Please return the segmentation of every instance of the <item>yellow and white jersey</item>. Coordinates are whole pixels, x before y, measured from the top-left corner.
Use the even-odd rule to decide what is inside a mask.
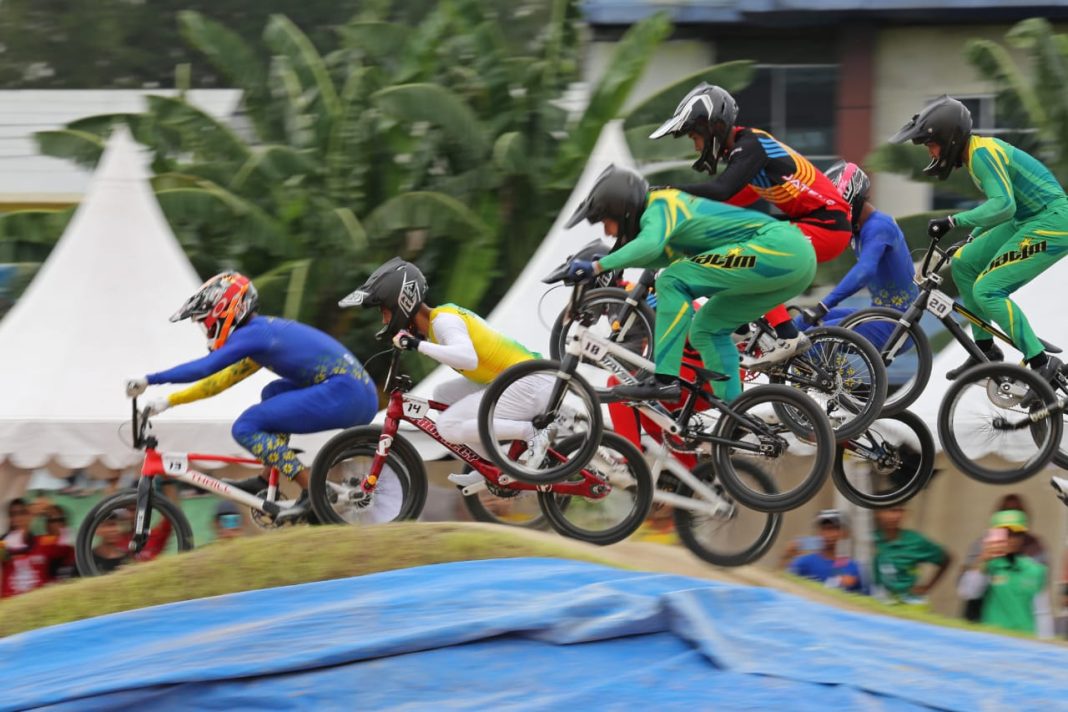
[[[428,339],[420,344],[419,351],[454,369],[467,378],[477,383],[487,384],[503,371],[516,363],[541,357],[514,340],[493,329],[480,317],[467,309],[451,304],[444,304],[431,310]]]

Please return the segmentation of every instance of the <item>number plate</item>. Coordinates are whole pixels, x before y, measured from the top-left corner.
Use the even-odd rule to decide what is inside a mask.
[[[429,404],[426,400],[412,396],[404,396],[403,411],[405,416],[417,420],[423,418],[429,410]]]
[[[929,296],[925,309],[940,319],[947,316],[953,309],[954,301],[950,296],[937,290],[933,290]]]
[[[596,359],[601,358],[604,353],[604,348],[599,344],[591,340],[584,340],[582,344],[582,351],[583,355]]]
[[[174,475],[185,474],[189,468],[189,463],[187,455],[183,454],[163,454],[161,457],[164,470],[167,474]]]

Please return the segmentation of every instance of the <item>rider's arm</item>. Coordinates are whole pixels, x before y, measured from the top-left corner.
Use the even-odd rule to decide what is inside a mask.
[[[245,327],[234,332],[222,347],[202,358],[194,360],[167,370],[147,375],[146,379],[150,385],[166,383],[190,383],[203,379],[245,359],[257,351],[260,345],[257,333]]]
[[[961,227],[993,227],[1009,220],[1015,215],[1016,207],[1013,191],[1008,176],[1008,168],[1006,158],[1003,153],[984,148],[978,148],[972,154],[969,164],[969,169],[982,191],[988,197],[986,201],[976,207],[953,216],[954,223]]]
[[[760,200],[760,195],[754,190],[752,186],[748,185],[741,190],[726,201],[727,204],[739,207],[746,207]]]
[[[213,396],[247,378],[261,368],[252,358],[247,358],[195,383],[188,388],[168,395],[168,401],[171,406],[187,403]]]
[[[750,183],[766,165],[768,159],[765,150],[756,137],[751,134],[742,134],[727,159],[727,165],[723,173],[706,182],[675,186],[678,189],[695,196],[722,202],[728,201],[741,192],[749,188],[748,193],[738,200],[747,200],[750,194],[755,197],[756,193],[749,187]],[[738,205],[748,205],[755,201],[756,197],[746,202],[732,203]]]
[[[875,273],[882,258],[889,248],[889,239],[894,235],[887,235],[885,230],[876,227],[877,232],[871,233],[863,228],[859,237],[860,253],[857,262],[842,279],[834,289],[821,301],[828,309],[832,309],[845,299],[851,296],[868,284]]]
[[[600,271],[609,271],[631,267],[641,267],[654,266],[663,256],[668,233],[667,227],[669,206],[665,200],[652,200],[644,212],[640,222],[640,231],[635,238],[617,250],[599,259],[597,263]]]
[[[435,343],[428,340],[421,341],[418,346],[418,351],[449,367],[462,371],[475,369],[478,365],[478,356],[466,325],[458,315],[447,313],[439,313],[434,318],[432,326]]]

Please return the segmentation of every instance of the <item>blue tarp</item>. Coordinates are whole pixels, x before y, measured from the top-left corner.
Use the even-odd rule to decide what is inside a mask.
[[[98,710],[149,704],[154,709],[234,710],[243,708],[392,709],[558,708],[635,709],[787,709],[792,710],[1063,709],[1068,696],[1068,649],[988,634],[937,627],[878,616],[847,612],[776,591],[677,576],[632,572],[567,560],[508,559],[454,563],[179,603],[81,621],[0,640],[1,710],[51,705],[58,709]]]

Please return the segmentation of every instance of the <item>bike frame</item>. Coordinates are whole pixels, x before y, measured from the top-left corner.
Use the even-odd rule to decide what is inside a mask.
[[[578,321],[576,329],[569,338],[566,350],[550,400],[551,404],[559,403],[563,396],[567,381],[583,358],[613,373],[622,383],[630,385],[638,381],[619,362],[624,362],[636,368],[650,372],[655,372],[655,363],[636,354],[617,344],[591,333],[587,325]],[[761,430],[767,430],[765,424],[737,413],[724,401],[711,393],[705,392],[696,384],[680,379],[680,385],[691,394],[677,418],[673,418],[661,405],[638,402],[633,405],[669,434],[678,436],[684,434],[685,426],[693,415],[698,393],[709,402],[711,407]],[[756,453],[762,453],[761,445],[735,441],[704,433],[685,433],[689,437],[705,442],[726,445]],[[603,403],[612,396],[611,391],[598,393]]]
[[[274,500],[278,492],[279,473],[277,468],[271,468],[266,499],[257,497],[235,488],[216,478],[192,468],[190,464],[198,462],[213,462],[263,466],[262,462],[257,459],[209,454],[159,451],[157,437],[146,434],[150,426],[147,409],[139,415],[136,397],[133,401],[134,447],[143,447],[145,452],[137,488],[137,500],[133,538],[131,542],[134,551],[139,550],[147,540],[151,524],[148,515],[155,477],[162,477],[186,483],[198,489],[211,492],[270,516],[276,516],[290,504],[289,500]]]
[[[593,499],[601,499],[611,491],[611,485],[603,478],[587,469],[580,470],[582,481],[539,485],[530,484],[511,477],[466,445],[447,441],[438,432],[435,421],[430,416],[431,411],[441,412],[447,410],[447,404],[411,395],[405,391],[410,385],[410,380],[405,376],[392,376],[396,369],[399,351],[395,351],[388,381],[391,385],[389,402],[387,406],[385,420],[369,473],[364,478],[364,491],[369,492],[376,484],[393,442],[399,430],[401,422],[408,422],[445,447],[495,486],[511,490],[549,492],[566,496],[578,496]],[[486,488],[485,482],[463,488],[463,494],[470,495]],[[522,443],[516,442],[513,446],[512,457],[521,454]]]
[[[918,275],[913,279],[921,291],[905,311],[891,333],[881,354],[889,366],[907,342],[907,331],[913,324],[917,324],[925,311],[934,315],[971,357],[981,362],[987,361],[986,356],[952,315],[957,314],[992,336],[1013,347],[1012,338],[996,326],[987,322],[938,288],[944,280],[939,272],[952,257],[953,252],[939,248],[936,241],[932,241]],[[1047,351],[1055,353],[1061,350],[1040,339]],[[933,267],[931,263],[933,255],[939,255]]]

